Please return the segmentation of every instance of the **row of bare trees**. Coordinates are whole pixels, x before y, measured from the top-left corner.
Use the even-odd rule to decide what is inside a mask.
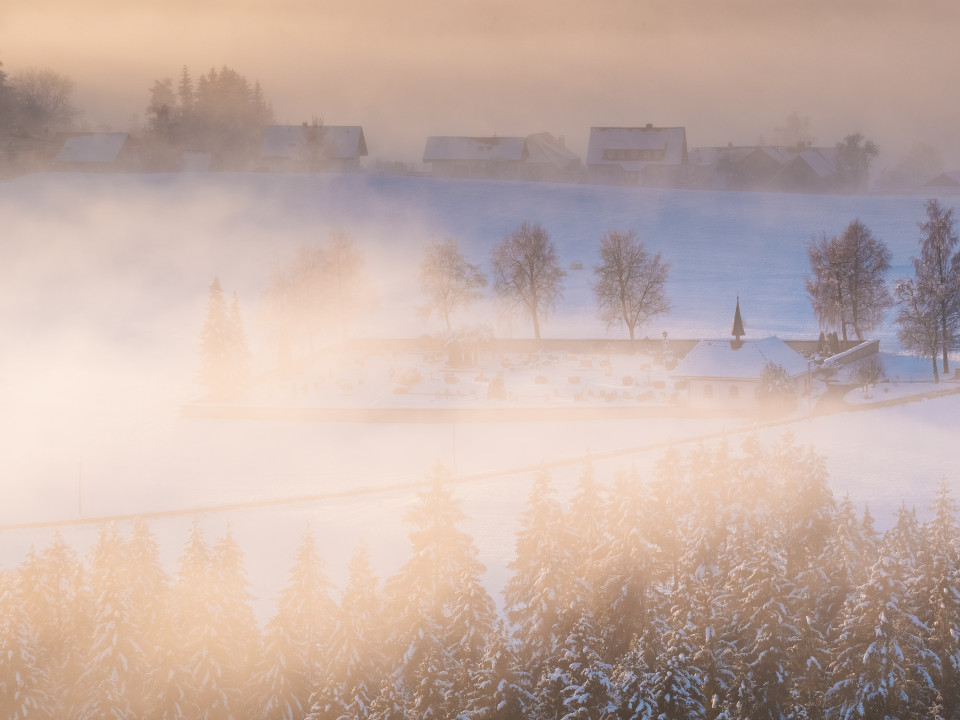
[[[670,265],[662,260],[659,253],[651,254],[634,231],[610,230],[601,238],[599,250],[600,263],[594,267],[593,288],[600,316],[610,327],[623,322],[633,340],[637,329],[653,317],[669,311],[669,303],[664,290]],[[560,267],[556,247],[543,227],[536,223],[523,222],[519,227],[507,233],[493,249],[491,259],[496,297],[506,308],[530,319],[536,340],[541,339],[541,324],[562,297],[564,272]],[[423,309],[424,315],[436,310],[450,331],[452,313],[459,307],[466,306],[480,297],[480,290],[488,281],[477,265],[469,263],[460,251],[456,240],[446,239],[429,246],[421,266],[420,283],[428,302]]]
[[[807,281],[807,290],[817,318],[823,328],[835,328],[844,342],[848,341],[848,328],[861,342],[865,335],[881,326],[885,309],[897,306],[898,339],[904,349],[932,359],[934,379],[939,380],[937,356],[941,356],[943,373],[949,372],[949,352],[960,349],[960,254],[953,207],[948,209],[936,198],[926,202],[926,220],[918,223],[920,231],[920,256],[912,258],[915,277],[897,279],[892,294],[885,278],[891,266],[891,253],[883,241],[875,237],[868,227],[858,219],[853,220],[840,235],[829,238],[824,234],[812,240],[808,248],[812,274]]]

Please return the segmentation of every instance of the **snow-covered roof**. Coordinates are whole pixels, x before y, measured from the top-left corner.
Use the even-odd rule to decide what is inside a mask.
[[[779,165],[785,165],[796,157],[800,152],[800,148],[793,146],[793,147],[769,145],[763,145],[755,148],[753,152],[760,153],[767,156],[773,160]]]
[[[941,186],[952,187],[960,186],[960,171],[948,171],[941,174],[926,183],[926,186],[931,187]]]
[[[764,366],[770,362],[782,366],[789,376],[795,377],[808,371],[807,360],[776,336],[754,340],[742,339],[739,343],[732,339],[703,339],[680,361],[671,374],[675,378],[697,378],[758,380]]]
[[[107,132],[78,135],[67,138],[55,158],[55,162],[74,163],[100,163],[109,164],[115,161],[128,137],[128,133],[120,132]]]
[[[756,149],[754,147],[732,146],[721,146],[717,147],[699,147],[690,149],[688,153],[688,163],[700,165],[705,165],[714,166],[722,159],[734,163],[738,162]]]
[[[799,152],[799,158],[804,162],[821,178],[827,178],[831,176],[836,172],[837,164],[837,152],[836,148],[809,148]]]
[[[368,155],[362,126],[329,126],[325,125],[318,128],[320,148],[323,156],[332,159],[354,159]],[[312,128],[301,125],[271,125],[265,129],[261,152],[262,157],[293,158],[302,157],[307,147],[307,136],[304,130]]]
[[[565,147],[563,143],[548,132],[543,132],[530,135],[526,138],[527,162],[552,165],[560,169],[565,169],[579,165],[580,159],[577,155]]]
[[[662,164],[679,164],[686,161],[686,139],[684,127],[670,127],[662,128],[649,125],[645,127],[591,127],[587,157],[587,165],[607,165],[614,164],[626,166],[623,161],[605,158],[605,150],[662,150],[664,154],[661,160],[641,162],[640,166],[655,162]]]
[[[520,161],[526,158],[526,140],[522,137],[496,137],[429,136],[427,140],[423,156],[423,162],[446,161]]]

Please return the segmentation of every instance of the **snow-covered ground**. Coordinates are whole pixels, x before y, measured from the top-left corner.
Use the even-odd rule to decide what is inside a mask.
[[[365,255],[379,301],[355,335],[409,338],[441,329],[418,318],[417,268],[424,245],[437,238],[456,236],[469,259],[488,269],[490,247],[523,220],[542,223],[555,241],[566,273],[564,299],[544,329],[548,337],[623,337],[595,318],[589,282],[598,239],[609,228],[632,228],[672,265],[668,289],[673,311],[643,331],[651,337],[724,336],[729,330],[738,293],[748,336],[811,337],[818,332],[804,289],[807,241],[819,232],[837,233],[858,217],[891,247],[894,277],[909,274],[925,197],[826,197],[357,176],[192,175],[31,175],[0,183],[0,350],[1,524],[29,523],[339,493],[339,498],[206,515],[202,523],[214,537],[229,523],[244,545],[254,589],[268,607],[308,523],[325,548],[332,576],[341,581],[354,543],[367,540],[384,576],[407,555],[402,512],[416,499],[413,489],[388,490],[420,481],[439,460],[467,479],[458,490],[495,590],[502,581],[534,467],[548,462],[562,492],[572,487],[586,453],[592,453],[601,478],[634,464],[647,477],[667,443],[713,442],[723,432],[735,443],[753,422],[742,418],[659,419],[497,424],[354,424],[184,419],[179,406],[197,399],[198,341],[210,280],[219,275],[227,293],[237,290],[259,370],[269,368],[274,358],[257,324],[259,296],[276,264],[300,242],[322,242],[332,229],[350,232]],[[801,413],[788,429],[825,456],[834,488],[869,506],[881,524],[903,499],[923,513],[941,474],[960,484],[955,440],[960,430],[960,395],[880,409],[810,418]],[[895,330],[889,321],[880,333],[889,383],[873,389],[873,398],[893,397],[929,378],[929,361],[896,356]],[[0,562],[17,563],[31,543],[46,543],[50,529],[0,532]],[[460,321],[490,323],[499,336],[527,337],[532,333],[522,318],[505,324],[488,303],[480,303]],[[191,518],[153,520],[167,559],[173,567]],[[95,527],[62,529],[80,550],[90,543]],[[539,393],[541,371],[531,367],[528,390]],[[787,427],[752,428],[771,441]],[[625,369],[618,367],[608,376],[621,391]],[[380,493],[348,495],[351,490],[379,488]]]

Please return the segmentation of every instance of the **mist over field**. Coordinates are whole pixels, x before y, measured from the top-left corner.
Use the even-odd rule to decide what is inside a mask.
[[[839,240],[857,220],[880,242],[877,299],[932,264],[929,247],[915,269],[931,209],[951,213],[959,196],[923,183],[960,165],[960,96],[955,93],[960,5],[952,0],[729,0],[408,0],[142,0],[6,0],[0,7],[0,715],[18,720],[162,718],[166,720],[576,720],[618,717],[710,720],[960,718],[960,523],[957,518],[960,357],[934,382],[930,356],[949,334],[926,307],[914,330],[935,350],[917,358],[895,319],[907,303],[865,309],[868,339],[848,365],[835,336],[788,372],[770,361],[756,379],[713,364],[697,396],[678,362],[703,337],[729,358],[758,339],[815,340],[822,329],[860,334],[843,301],[810,296],[812,239]],[[614,230],[656,257],[668,309],[633,327],[598,307],[598,267]],[[524,139],[545,132],[564,169],[520,183],[526,168],[486,158],[473,167],[424,163],[427,136]],[[519,235],[548,240],[560,293],[533,322],[503,269],[519,261],[500,248]],[[431,253],[443,246],[462,252],[456,270],[473,279],[448,328],[428,286]],[[644,130],[646,144],[600,149],[607,167],[585,167],[592,128]],[[813,146],[812,177],[789,177],[789,164]],[[287,154],[268,152],[264,128],[277,125]],[[65,136],[80,134],[89,149],[62,158]],[[337,126],[353,140],[346,159],[327,128]],[[44,91],[64,92],[53,108],[37,109]],[[644,175],[676,150],[678,166]]]

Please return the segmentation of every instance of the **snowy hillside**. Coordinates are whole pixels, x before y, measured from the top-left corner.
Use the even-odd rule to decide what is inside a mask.
[[[0,464],[5,499],[0,523],[9,524],[177,509],[408,484],[419,480],[438,459],[477,479],[459,488],[493,586],[500,584],[532,468],[542,462],[571,461],[555,470],[560,489],[570,488],[584,454],[625,451],[600,462],[603,473],[631,463],[646,473],[669,442],[743,432],[744,422],[720,419],[455,426],[336,425],[180,419],[179,406],[197,398],[198,340],[210,280],[219,275],[226,292],[237,291],[259,369],[275,361],[258,328],[258,300],[275,265],[299,243],[322,242],[333,229],[354,236],[375,279],[379,303],[356,334],[377,337],[412,337],[440,329],[418,318],[417,269],[424,244],[448,235],[459,239],[468,259],[489,270],[490,247],[523,220],[542,223],[556,243],[566,273],[563,302],[545,327],[546,337],[623,337],[596,320],[589,284],[599,238],[606,230],[632,228],[672,266],[667,291],[674,310],[640,333],[655,337],[725,336],[738,293],[748,336],[812,337],[818,332],[803,285],[809,270],[805,246],[814,234],[837,234],[858,217],[893,251],[893,277],[909,274],[925,197],[831,197],[671,191],[613,187],[449,181],[405,177],[230,175],[195,176],[35,175],[0,183],[0,217],[5,231],[0,249],[0,395],[3,399]],[[941,473],[960,484],[953,439],[960,428],[960,405],[954,397],[896,408],[815,419],[793,425],[793,433],[825,454],[834,487],[870,507],[883,521],[902,499],[925,509]],[[394,569],[407,553],[401,516],[414,497],[408,490],[209,516],[212,535],[230,521],[242,543],[257,594],[268,597],[279,586],[301,531],[310,522],[337,581],[356,541],[367,539],[384,574]],[[0,561],[16,564],[31,542],[45,543],[50,531],[4,531]],[[190,519],[156,520],[168,560],[178,556]],[[491,323],[497,335],[531,336],[522,318],[507,326],[483,303],[462,321]],[[82,547],[93,537],[93,528],[63,530]],[[888,322],[880,334],[883,349],[895,351],[894,330]],[[778,428],[759,431],[766,438],[783,432]]]

